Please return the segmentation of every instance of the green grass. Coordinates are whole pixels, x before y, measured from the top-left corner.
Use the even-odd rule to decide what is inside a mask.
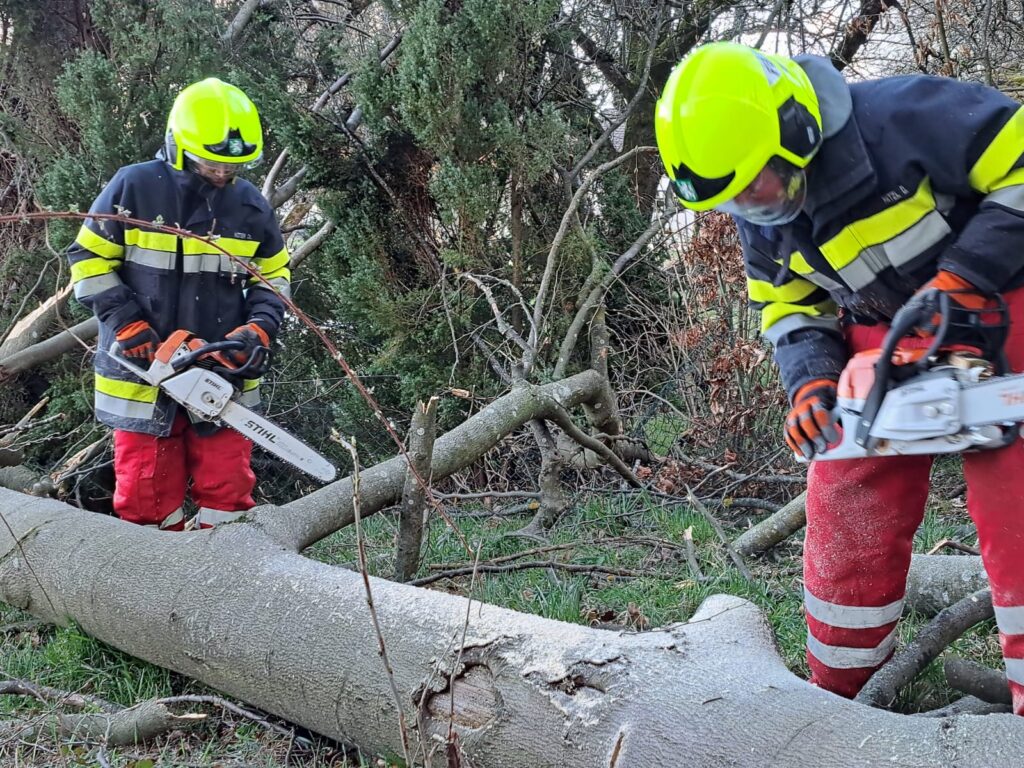
[[[530,520],[530,513],[509,517],[489,515],[478,508],[451,509],[461,537],[437,516],[429,524],[419,576],[471,560],[460,539],[479,549],[481,562],[544,546],[566,546],[523,558],[633,570],[642,574],[638,578],[540,568],[477,576],[472,589],[473,598],[560,621],[643,630],[687,620],[704,599],[719,592],[739,595],[760,606],[772,624],[783,660],[795,673],[806,676],[799,540],[779,545],[769,557],[749,560],[754,579],[748,582],[737,569],[707,520],[682,502],[641,494],[595,496],[569,509],[544,543],[514,534]],[[149,698],[189,693],[212,693],[199,684],[132,658],[69,628],[10,634],[0,649],[0,674],[66,690],[85,692],[127,705]],[[283,766],[289,743],[261,726],[209,709],[209,723],[193,733],[173,735],[145,748],[105,753],[111,765],[131,766],[140,759],[153,759],[155,765],[208,765]],[[955,489],[961,481],[956,461],[937,462],[930,510],[915,540],[914,550],[923,553],[947,537],[974,545],[973,529]],[[386,578],[391,576],[397,522],[392,514],[379,514],[362,522],[369,572]],[[901,694],[894,708],[908,712],[940,706],[954,698],[944,683],[939,660]],[[997,667],[1001,657],[992,622],[972,630],[952,646],[951,652]],[[351,568],[357,567],[354,528],[347,528],[316,544],[306,554],[320,560]],[[332,745],[319,743],[314,749],[291,750],[288,766],[377,766],[378,762],[352,762]],[[34,716],[49,710],[28,697],[0,697],[0,719]],[[733,539],[751,512],[714,507]],[[705,580],[696,580],[684,557],[684,535],[691,529],[695,553]],[[472,580],[467,576],[436,582],[432,588],[467,594]],[[910,640],[926,619],[911,615],[901,623],[901,641]],[[17,755],[24,765],[51,765],[35,751],[24,746]],[[25,615],[0,607],[0,625],[22,620]],[[78,755],[93,766],[94,746]]]

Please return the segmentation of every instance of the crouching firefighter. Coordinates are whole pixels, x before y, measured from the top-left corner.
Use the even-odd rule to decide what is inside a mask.
[[[880,346],[889,322],[901,307],[942,290],[955,306],[983,309],[990,294],[1004,293],[1011,324],[1004,351],[1013,372],[1024,368],[1024,110],[991,87],[917,74],[848,84],[826,59],[810,56],[789,58],[726,42],[698,47],[673,69],[656,108],[656,133],[661,156],[679,203],[693,211],[719,210],[734,216],[743,248],[750,301],[761,313],[763,334],[771,342],[792,407],[785,425],[786,442],[809,460],[838,437],[829,415],[836,403],[839,375],[852,354]],[[811,462],[808,477],[804,581],[811,683],[851,698],[894,652],[914,534],[921,522],[928,492],[931,455]],[[963,455],[968,509],[976,525],[984,564],[988,573],[1014,711],[1024,715],[1024,443],[1018,439],[1007,447]],[[920,328],[920,342],[927,346],[932,328]]]
[[[254,351],[269,347],[281,326],[285,307],[274,290],[289,294],[289,258],[273,211],[255,186],[236,175],[261,159],[263,140],[259,115],[253,102],[238,88],[212,77],[184,88],[177,97],[169,114],[164,146],[156,159],[120,168],[90,207],[90,214],[124,214],[135,219],[174,224],[215,241],[221,248],[262,273],[272,290],[212,245],[118,220],[87,218],[68,252],[76,298],[94,312],[99,321],[99,341],[94,361],[96,418],[114,430],[115,513],[125,521],[170,530],[184,529],[183,503],[190,483],[192,501],[200,508],[195,523],[204,529],[234,519],[254,505],[252,494],[256,479],[250,464],[252,443],[236,431],[206,422],[193,423],[185,412],[157,388],[140,381],[107,353],[116,341],[120,354],[144,369],[149,366],[160,343],[178,329],[210,342],[228,340],[242,342],[237,349],[219,353],[218,364],[231,369],[245,365]],[[244,406],[259,404],[258,379],[239,379]]]

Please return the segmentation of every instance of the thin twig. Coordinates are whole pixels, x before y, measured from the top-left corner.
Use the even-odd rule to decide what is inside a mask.
[[[156,699],[154,703],[164,705],[182,703],[206,704],[216,706],[252,721],[272,731],[291,738],[295,736],[294,730],[277,724],[270,721],[256,712],[217,696],[203,695],[181,695]]]
[[[720,523],[710,512],[707,508],[693,493],[691,489],[687,486],[687,497],[690,504],[711,524],[727,552],[740,572],[748,582],[753,582],[753,577],[742,558],[729,541]]]
[[[935,544],[926,554],[930,555],[935,554],[940,550],[944,548],[953,549],[971,555],[980,556],[980,550],[950,538],[946,538]]]
[[[352,499],[359,565],[366,595],[366,600],[378,643],[378,654],[381,658],[398,713],[400,738],[406,765],[413,765],[410,756],[408,731],[401,697],[396,684],[393,669],[389,660],[384,639],[375,608],[367,565],[366,551],[361,528],[360,499],[360,481],[359,458],[356,450],[354,437],[349,441],[336,437],[349,451],[353,462],[352,484],[353,490]]]
[[[692,532],[692,526],[688,526],[684,532],[684,538],[686,555],[686,559],[694,578],[698,582],[704,582],[706,578],[702,572],[696,558]]]
[[[647,572],[596,565],[562,563],[557,561],[529,561],[494,565],[480,564],[477,571],[491,573],[506,573],[515,571],[542,568],[549,568],[574,573],[600,573],[614,576],[629,577],[639,577],[651,575]],[[435,573],[406,583],[413,586],[421,586],[439,581],[444,579],[467,575],[474,572],[474,567],[470,566]]]
[[[461,659],[464,652],[470,617],[473,589],[475,585],[478,570],[481,545],[477,544],[470,584],[467,593],[467,601],[466,612],[459,649],[449,679],[450,700],[449,715],[449,722],[447,740],[449,745],[454,744],[454,731],[455,683],[455,678],[461,667]]]
[[[615,469],[628,482],[637,489],[644,486],[630,469],[608,446],[584,433],[572,420],[570,416],[561,405],[552,401],[556,407],[555,412],[550,418],[560,426],[567,435],[583,447],[591,450],[600,456]]]
[[[679,545],[663,539],[647,537],[636,537],[620,536],[602,538],[590,540],[582,540],[533,548],[489,559],[480,563],[484,565],[494,565],[509,562],[523,558],[558,551],[582,547],[593,547],[608,546],[620,544],[631,545],[644,545],[654,547],[664,547],[672,549],[681,549]],[[436,571],[470,567],[474,563],[465,562],[457,563],[431,564],[427,569]]]
[[[0,695],[9,695],[30,696],[44,703],[56,703],[78,708],[94,706],[106,713],[111,713],[119,711],[120,707],[102,698],[76,692],[71,692],[18,679],[0,680]]]

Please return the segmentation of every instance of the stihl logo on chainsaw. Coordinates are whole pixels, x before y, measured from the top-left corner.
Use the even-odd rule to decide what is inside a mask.
[[[273,443],[277,442],[277,435],[272,431],[267,429],[262,425],[252,420],[248,420],[245,425],[247,429]]]
[[[1000,397],[1004,405],[1009,406],[1024,405],[1024,390],[1017,390],[1019,391],[1004,392],[1000,393]]]

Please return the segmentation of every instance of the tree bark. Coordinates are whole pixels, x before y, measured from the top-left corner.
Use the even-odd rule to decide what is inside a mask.
[[[395,579],[401,582],[409,581],[415,574],[419,566],[424,519],[426,492],[425,483],[429,484],[431,479],[431,460],[436,433],[436,413],[438,398],[433,396],[426,404],[419,402],[414,410],[411,422],[408,451],[411,461],[411,468],[407,471],[400,509],[400,522],[396,546]]]
[[[806,525],[806,491],[805,491],[790,501],[777,512],[746,531],[735,540],[734,547],[737,552],[745,557],[761,554],[797,532]]]
[[[973,593],[988,586],[987,576],[983,568],[980,556],[959,556],[914,554],[907,584],[906,603],[920,613],[927,615],[935,615],[945,608]]]
[[[377,612],[408,721],[418,723],[418,738],[447,734],[450,709],[460,744],[475,767],[635,768],[676,764],[683,753],[691,765],[858,767],[896,765],[1007,768],[1024,763],[1024,721],[1011,716],[912,718],[867,708],[815,688],[790,673],[779,659],[763,615],[750,603],[728,595],[709,598],[688,623],[640,634],[605,631],[558,622],[487,605],[472,606],[467,624],[466,598],[371,578]],[[0,525],[0,597],[49,621],[75,621],[86,632],[129,653],[194,678],[312,730],[377,753],[399,753],[396,705],[378,658],[358,573],[310,561],[275,542],[257,522],[232,524],[208,531],[175,534],[147,529],[45,500],[0,490],[0,505],[11,531]],[[264,509],[257,516],[285,517],[280,510]]]
[[[57,358],[95,338],[98,333],[98,321],[94,316],[50,338],[26,348],[0,360],[0,377],[19,374],[36,366]]]
[[[948,684],[954,689],[989,703],[1009,705],[1013,703],[1006,675],[1002,671],[990,668],[973,661],[953,656],[948,656],[943,659],[943,670]]]
[[[56,322],[59,313],[66,304],[71,292],[71,286],[69,285],[57,293],[43,301],[39,306],[15,324],[6,335],[0,345],[0,361],[39,342],[49,329]]]

